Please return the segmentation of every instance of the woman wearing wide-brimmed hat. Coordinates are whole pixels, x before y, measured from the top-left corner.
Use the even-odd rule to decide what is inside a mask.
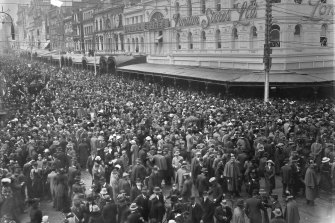
[[[272,160],[268,160],[266,163],[265,172],[264,171],[265,181],[265,188],[269,195],[271,195],[273,190],[275,189],[275,165],[273,161]]]

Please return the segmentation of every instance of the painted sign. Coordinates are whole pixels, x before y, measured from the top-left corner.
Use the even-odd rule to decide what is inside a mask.
[[[245,25],[250,24],[242,21],[246,20],[250,20],[256,18],[257,14],[257,6],[255,2],[253,2],[249,4],[247,2],[243,2],[239,8],[239,2],[236,6],[236,8],[232,9],[221,10],[216,12],[211,9],[207,8],[205,15],[199,15],[182,18],[179,13],[175,14],[173,18],[175,22],[175,26],[183,27],[188,26],[200,25],[203,28],[207,28],[211,23],[215,24],[216,23],[221,23],[231,21],[232,15],[232,13],[236,11],[238,14],[238,21],[234,21]]]
[[[321,20],[326,17],[333,17],[334,15],[334,6],[330,4],[322,3],[321,0],[316,1],[318,2],[312,3],[312,0],[309,0],[308,3],[309,5],[313,6],[313,8],[310,15],[310,19],[315,20]]]
[[[170,27],[170,21],[167,19],[163,19],[161,20],[148,22],[144,22],[136,24],[131,25],[127,25],[123,28],[125,28],[125,33],[139,32],[147,30],[159,30],[164,29]]]

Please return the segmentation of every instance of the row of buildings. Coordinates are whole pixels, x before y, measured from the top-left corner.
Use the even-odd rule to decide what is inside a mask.
[[[198,66],[216,68],[238,68],[254,70],[263,70],[263,53],[264,49],[266,0],[89,0],[81,0],[65,1],[64,5],[59,8],[50,5],[50,0],[32,0],[29,6],[23,4],[18,7],[18,19],[17,23],[18,39],[21,49],[45,49],[58,50],[64,53],[77,53],[88,54],[93,51],[98,54],[119,54],[146,55],[149,63]],[[272,51],[272,69],[277,70],[328,67],[334,66],[334,6],[330,0],[272,0],[272,22],[270,34]]]

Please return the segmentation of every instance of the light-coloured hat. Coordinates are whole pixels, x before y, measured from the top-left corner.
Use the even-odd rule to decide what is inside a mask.
[[[138,207],[136,203],[132,203],[129,208],[130,211],[133,211],[137,209]]]
[[[163,138],[162,137],[161,135],[157,135],[157,139],[159,140]]]
[[[211,177],[209,180],[210,183],[214,182],[216,179],[215,177]]]
[[[122,176],[125,177],[130,175],[126,172],[124,172]]]
[[[100,192],[100,194],[104,195],[108,193],[107,189],[106,188],[102,188]]]
[[[266,163],[272,163],[274,165],[276,164],[271,160],[267,160]]]
[[[0,181],[3,183],[11,183],[11,179],[9,178],[4,178]]]
[[[43,216],[42,219],[42,223],[48,223],[49,221],[49,216]]]
[[[280,209],[279,208],[275,208],[275,211],[274,209],[273,214],[276,216],[274,217],[282,216],[282,213]]]
[[[131,140],[130,143],[131,144],[133,145],[137,143],[136,142],[135,140]]]
[[[99,205],[93,205],[91,208],[91,212],[99,212],[100,210],[101,209],[97,206]]]
[[[330,161],[330,158],[326,157],[323,157],[322,159],[322,163],[326,163]]]
[[[145,138],[147,141],[151,140],[151,138],[152,137],[148,136]]]
[[[120,169],[122,167],[118,164],[114,166],[117,168]]]

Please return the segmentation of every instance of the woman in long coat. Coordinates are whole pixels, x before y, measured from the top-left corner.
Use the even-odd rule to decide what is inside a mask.
[[[269,195],[271,195],[273,190],[275,189],[275,171],[274,162],[272,160],[268,160],[266,163],[265,172],[264,171],[265,181],[265,188]]]
[[[117,200],[117,196],[119,193],[119,178],[118,171],[115,169],[114,169],[111,174],[110,181],[110,186],[112,187],[113,195],[113,200],[115,201]]]
[[[56,176],[55,181],[56,186],[55,187],[55,207],[57,211],[63,211],[67,206],[69,201],[68,196],[68,192],[67,181],[68,183],[67,176],[63,173],[62,169],[59,174]]]
[[[316,198],[317,192],[316,194],[317,188],[317,178],[315,170],[315,165],[313,161],[310,161],[310,164],[307,169],[305,175],[305,194],[307,202],[307,204],[313,205]]]

